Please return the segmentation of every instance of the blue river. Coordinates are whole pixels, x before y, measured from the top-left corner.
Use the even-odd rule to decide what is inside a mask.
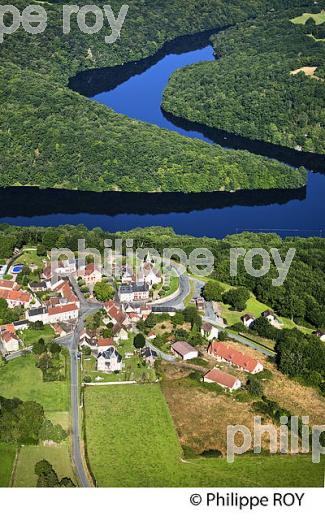
[[[276,232],[281,235],[321,236],[325,227],[324,199],[325,195],[325,174],[309,171],[307,188],[295,190],[259,190],[255,192],[242,192],[231,194],[119,194],[111,193],[97,194],[56,190],[39,190],[35,188],[12,188],[0,191],[0,221],[17,225],[56,226],[67,224],[83,224],[89,228],[98,226],[110,231],[127,230],[137,227],[156,226],[172,226],[177,233],[221,238],[226,235],[246,230],[255,231]],[[189,137],[203,139],[211,143],[218,142],[226,147],[246,148],[245,140],[238,139],[238,144],[227,134],[220,132],[217,138],[188,124],[182,124],[162,112],[161,107],[162,95],[171,74],[177,69],[193,63],[214,59],[212,47],[205,44],[202,48],[168,53],[142,66],[137,64],[126,73],[117,74],[118,80],[107,74],[108,69],[83,73],[72,83],[72,87],[90,98],[132,118],[147,122]],[[294,153],[294,165],[299,166],[299,153]],[[260,144],[255,146],[255,151],[259,153]]]

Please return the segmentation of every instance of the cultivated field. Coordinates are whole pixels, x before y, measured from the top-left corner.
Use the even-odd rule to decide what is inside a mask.
[[[91,469],[99,487],[165,486],[170,487],[182,486],[186,487],[195,486],[273,486],[275,481],[279,486],[323,486],[323,466],[312,464],[309,457],[271,456],[250,455],[238,457],[233,464],[228,464],[225,458],[197,458],[185,460],[174,427],[171,417],[159,385],[132,385],[128,386],[87,388],[85,394],[86,434],[88,457]]]

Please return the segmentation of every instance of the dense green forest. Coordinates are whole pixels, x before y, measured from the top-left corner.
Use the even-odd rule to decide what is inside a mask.
[[[0,48],[1,65],[0,70],[0,186],[19,185],[32,185],[101,191],[108,190],[141,191],[208,191],[265,188],[290,188],[303,186],[306,181],[305,170],[296,171],[274,161],[269,161],[253,154],[239,151],[232,152],[197,140],[188,139],[150,125],[134,121],[86,99],[68,89],[68,79],[80,70],[121,64],[155,54],[164,44],[177,36],[214,28],[221,29],[272,10],[295,5],[310,5],[311,1],[293,0],[247,0],[243,3],[236,0],[206,0],[198,2],[191,0],[142,1],[133,0],[119,39],[114,45],[106,45],[103,33],[84,35],[73,22],[70,35],[62,35],[62,5],[58,2],[44,4],[48,14],[48,27],[44,33],[32,36],[21,29],[13,35],[5,36]],[[12,3],[21,10],[32,2],[28,0],[17,0]],[[110,3],[117,14],[123,2],[114,0]],[[85,0],[78,5],[86,4]]]
[[[286,11],[264,15],[216,35],[212,39],[217,61],[200,63],[178,71],[173,75],[164,94],[163,107],[166,111],[193,121],[201,123],[252,138],[258,139],[306,151],[325,153],[325,41],[321,39],[324,29],[322,24],[316,25],[314,21],[307,20],[306,25],[290,21],[297,15],[297,8],[292,8]],[[300,14],[304,12],[320,12],[325,6],[325,2],[321,1],[309,9],[300,9]],[[305,67],[318,67],[311,77],[299,70]]]
[[[279,315],[293,319],[299,324],[309,324],[317,328],[325,328],[325,240],[320,238],[307,238],[291,237],[284,239],[275,234],[263,234],[245,233],[228,236],[222,240],[176,235],[171,228],[152,228],[136,229],[128,232],[110,233],[98,228],[90,230],[83,226],[64,226],[56,228],[43,228],[35,227],[23,228],[0,224],[0,257],[5,258],[10,256],[14,247],[21,247],[26,244],[39,244],[43,252],[54,247],[66,247],[74,251],[78,249],[78,239],[84,238],[87,246],[103,250],[103,239],[133,238],[136,247],[152,247],[160,252],[169,247],[182,248],[188,255],[194,248],[206,247],[213,253],[215,260],[214,277],[218,280],[236,286],[245,287],[253,291],[257,298],[271,307]],[[278,278],[278,272],[272,260],[270,273],[261,278],[252,277],[246,272],[242,258],[238,263],[238,273],[236,277],[230,276],[230,248],[264,248],[268,251],[272,248],[278,249],[283,260],[290,248],[296,248],[296,253],[283,286],[276,287],[272,286],[272,279]]]

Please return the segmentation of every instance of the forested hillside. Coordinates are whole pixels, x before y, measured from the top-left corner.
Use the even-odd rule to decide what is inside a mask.
[[[47,30],[42,34],[32,36],[21,30],[12,35],[4,37],[4,43],[0,45],[1,68],[0,75],[0,186],[33,185],[91,190],[158,191],[204,191],[264,188],[289,188],[302,186],[306,180],[304,171],[298,172],[276,163],[245,152],[227,152],[218,147],[178,136],[143,123],[133,121],[85,99],[67,88],[69,78],[81,69],[117,65],[152,55],[168,41],[177,36],[213,28],[220,29],[284,6],[311,4],[300,0],[248,0],[243,2],[218,0],[182,0],[152,1],[133,0],[120,38],[114,46],[105,44],[104,37],[110,30],[91,35],[83,35],[73,22],[71,35],[62,36],[61,3],[45,4],[49,20]],[[27,0],[15,0],[14,4],[20,9],[33,2]],[[110,2],[116,14],[122,2],[115,0]]]
[[[166,111],[193,121],[239,134],[251,138],[258,139],[310,152],[325,153],[325,40],[321,39],[324,29],[322,24],[316,25],[315,21],[310,20],[305,24],[291,21],[299,12],[297,8],[278,13],[273,13],[242,24],[234,28],[214,36],[212,40],[218,60],[190,66],[174,74],[164,94],[163,107]],[[299,13],[308,12],[320,12],[325,5],[325,1],[321,1],[309,9],[301,9]]]

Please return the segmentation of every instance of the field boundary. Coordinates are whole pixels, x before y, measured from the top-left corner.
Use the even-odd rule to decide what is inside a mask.
[[[13,466],[9,483],[9,487],[15,487],[14,484],[16,476],[17,462],[18,464],[19,455],[21,450],[21,446],[19,446],[16,451],[16,453]]]

